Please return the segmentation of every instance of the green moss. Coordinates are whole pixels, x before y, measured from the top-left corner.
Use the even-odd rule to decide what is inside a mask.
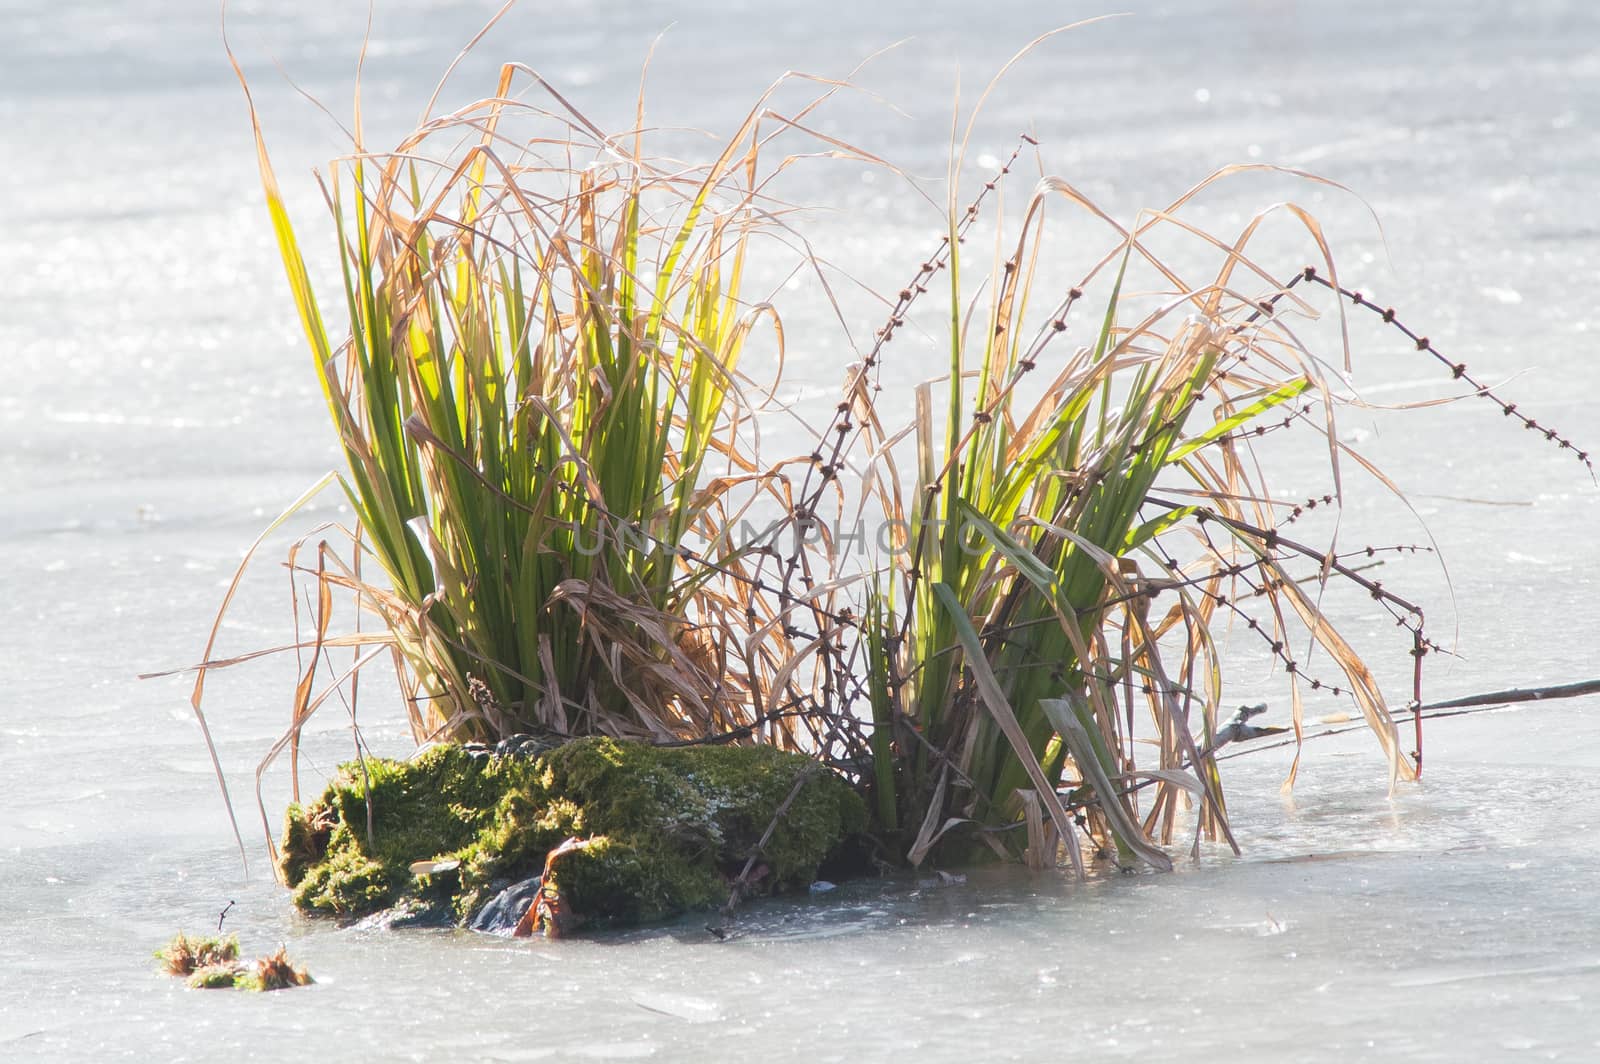
[[[237,936],[190,938],[180,931],[167,945],[155,953],[167,972],[174,975],[187,976],[201,969],[235,962],[239,954]]]
[[[718,903],[808,762],[770,747],[664,747],[598,738],[573,741],[536,759],[473,759],[455,747],[436,747],[409,762],[369,760],[361,766],[347,766],[318,800],[288,812],[281,867],[300,907],[349,917],[407,900],[448,900],[463,921],[488,900],[493,884],[539,874],[547,853],[568,837],[584,840],[583,847],[561,856],[552,874],[570,911],[578,918],[616,922],[647,921]],[[865,808],[851,787],[829,772],[813,772],[762,854],[769,873],[757,887],[781,890],[805,885],[831,850],[866,826]],[[448,874],[413,876],[413,862],[456,859],[461,865]],[[372,816],[368,837],[368,794]]]
[[[510,764],[487,766],[452,746],[439,746],[408,762],[374,759],[345,766],[319,799],[306,808],[291,807],[286,820],[280,868],[300,907],[341,916],[359,915],[390,905],[411,886],[410,864],[427,859],[471,856],[479,836],[493,824],[498,801],[528,773],[530,767]]]
[[[321,860],[327,851],[331,831],[336,822],[330,809],[325,806],[314,806],[315,813],[297,803],[289,806],[285,816],[285,826],[279,856],[279,868],[285,882],[298,883],[303,879],[310,866]]]
[[[584,809],[587,833],[634,841],[645,850],[667,850],[690,861],[729,869],[744,862],[794,785],[807,760],[769,747],[707,747],[661,748],[603,739],[567,744],[544,758],[547,787]],[[816,772],[781,821],[763,854],[776,886],[782,888],[808,884],[817,865],[845,837],[865,828],[865,810],[858,796],[837,777]]]
[[[187,986],[194,989],[234,988],[237,978],[242,977],[243,971],[237,964],[229,963],[227,964],[213,964],[196,970],[187,980]]]
[[[713,866],[667,848],[645,848],[607,836],[598,836],[562,857],[552,873],[555,885],[577,918],[623,924],[657,921],[687,910],[711,907],[727,899],[728,885]]]
[[[293,900],[298,907],[343,916],[369,912],[392,903],[404,882],[405,867],[384,862],[365,855],[358,844],[346,842],[331,847],[327,859],[308,868],[304,877],[294,888]],[[339,831],[348,836],[348,830],[341,825]]]

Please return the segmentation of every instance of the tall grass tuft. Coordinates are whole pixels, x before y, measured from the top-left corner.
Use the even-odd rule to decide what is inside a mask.
[[[260,167],[280,251],[347,466],[341,481],[358,521],[360,546],[380,563],[385,581],[364,581],[354,567],[319,560],[319,588],[346,587],[379,616],[403,662],[417,738],[491,738],[525,730],[672,740],[749,728],[763,712],[763,679],[788,657],[783,629],[767,630],[739,592],[744,559],[726,537],[731,493],[764,490],[767,476],[747,451],[742,429],[751,414],[739,392],[740,357],[758,330],[781,347],[782,329],[772,306],[743,295],[746,254],[766,218],[759,198],[760,109],[702,171],[658,171],[641,153],[642,136],[609,139],[570,108],[544,112],[515,97],[518,68],[506,66],[494,97],[427,124],[386,155],[358,153],[332,167],[323,188],[337,230],[347,331],[327,324],[257,126]],[[763,739],[792,746],[798,727],[781,718],[762,727]],[[556,125],[555,135],[510,134],[512,120]],[[680,548],[694,534],[712,545],[712,553],[691,555]],[[464,141],[466,148],[433,156],[436,143]]]
[[[1123,229],[1060,179],[1046,178],[1032,191],[1013,239],[1002,241],[983,297],[963,303],[961,211],[951,210],[948,250],[948,371],[917,389],[909,498],[884,492],[885,512],[907,535],[868,593],[865,656],[873,676],[874,750],[897,752],[901,771],[875,774],[879,815],[904,829],[912,861],[920,860],[951,829],[965,826],[965,848],[1051,864],[1060,845],[1081,870],[1077,822],[1103,852],[1165,869],[1178,806],[1198,800],[1200,827],[1231,842],[1219,775],[1211,756],[1222,696],[1221,664],[1210,635],[1220,605],[1241,585],[1260,594],[1274,620],[1272,641],[1281,656],[1290,617],[1343,671],[1339,692],[1349,691],[1380,741],[1395,779],[1411,776],[1390,711],[1366,667],[1285,569],[1269,492],[1247,440],[1257,421],[1287,406],[1293,421],[1333,404],[1316,359],[1277,311],[1284,292],[1244,252],[1260,217],[1233,243],[1216,240],[1179,220],[1178,211],[1200,188]],[[1111,249],[1079,284],[1058,292],[1041,291],[1039,265],[1053,258],[1044,220],[1052,202],[1089,213],[1111,226]],[[1197,237],[1222,265],[1208,282],[1192,285],[1150,248],[1162,229]],[[1299,678],[1289,661],[1297,730],[1300,722]],[[1155,282],[1137,296],[1127,290],[1133,273]],[[1398,599],[1419,638],[1422,617]],[[1316,223],[1290,207],[1319,244]],[[1348,570],[1333,565],[1319,575],[1340,578]]]

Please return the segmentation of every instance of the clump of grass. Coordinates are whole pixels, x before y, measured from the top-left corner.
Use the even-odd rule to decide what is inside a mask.
[[[738,438],[737,368],[751,331],[771,323],[768,309],[742,304],[741,275],[758,212],[742,177],[757,166],[758,139],[746,128],[704,173],[663,175],[602,137],[587,145],[596,165],[549,166],[537,153],[542,142],[514,140],[500,128],[508,113],[521,113],[508,66],[495,97],[417,133],[384,157],[359,156],[332,171],[326,186],[340,240],[350,332],[343,342],[325,324],[263,149],[262,172],[295,298],[349,465],[342,483],[358,518],[363,545],[381,564],[388,588],[319,567],[319,577],[353,589],[381,617],[408,669],[417,737],[488,738],[536,728],[560,735],[603,733],[674,739],[747,723],[754,683],[725,624],[716,570],[686,567],[675,547],[718,515],[730,483],[753,470]],[[468,131],[478,140],[462,156],[429,160],[430,145]],[[560,121],[571,151],[589,134],[574,115]],[[713,457],[729,476],[702,477]]]
[[[1237,370],[1258,339],[1236,325],[1253,304],[1227,293],[1224,279],[1209,288],[1172,293],[1163,306],[1124,324],[1123,272],[1136,245],[1130,240],[1087,346],[1055,361],[1055,373],[1032,402],[1022,401],[1024,378],[1042,364],[1084,291],[1075,286],[1032,331],[1022,313],[1038,296],[1029,289],[1029,265],[1039,254],[1026,230],[1003,266],[990,304],[954,326],[940,440],[931,387],[918,394],[917,463],[904,557],[870,592],[869,654],[880,664],[874,716],[879,729],[913,728],[918,741],[903,750],[913,823],[923,824],[909,850],[920,858],[951,817],[995,830],[1047,814],[1032,833],[984,836],[1010,854],[1057,837],[1081,867],[1073,822],[1057,793],[1064,783],[1086,786],[1095,799],[1093,833],[1118,854],[1169,867],[1114,784],[1135,773],[1133,715],[1139,705],[1151,715],[1159,769],[1170,774],[1203,766],[1191,725],[1214,721],[1220,692],[1174,681],[1163,661],[1161,636],[1175,628],[1204,633],[1209,619],[1201,605],[1180,595],[1166,618],[1153,617],[1150,570],[1166,575],[1157,540],[1177,536],[1210,505],[1232,513],[1239,463],[1219,477],[1195,459],[1209,441],[1300,395],[1312,382],[1299,370],[1271,380]],[[1175,473],[1192,481],[1185,510],[1149,513],[1157,478]],[[1203,636],[1186,642],[1176,676],[1214,676],[1218,667]],[[1221,825],[1222,798],[1214,775],[1196,771],[1192,787]],[[1216,420],[1193,433],[1188,422],[1208,390],[1216,397]],[[952,301],[959,296],[960,259],[951,255]],[[1387,745],[1393,750],[1392,724],[1380,719]],[[1030,221],[1046,200],[1043,192],[1029,206]]]
[[[236,936],[191,938],[180,931],[167,945],[156,952],[155,956],[162,962],[164,970],[172,975],[186,977],[201,969],[230,965],[237,960],[239,953],[239,944]]]
[[[381,653],[394,656],[416,739],[484,739],[526,729],[561,738],[594,733],[669,743],[756,740],[824,756],[871,789],[880,829],[915,863],[938,846],[1052,865],[1061,846],[1081,870],[1080,834],[1120,862],[1166,867],[1181,805],[1198,802],[1196,832],[1231,841],[1215,749],[1224,673],[1213,630],[1236,620],[1260,636],[1285,673],[1297,737],[1307,688],[1350,700],[1376,736],[1393,782],[1416,774],[1421,747],[1406,755],[1385,693],[1320,605],[1327,584],[1348,580],[1397,618],[1419,663],[1431,649],[1420,608],[1283,529],[1295,520],[1267,482],[1261,440],[1316,432],[1329,453],[1327,506],[1343,503],[1343,464],[1371,465],[1338,440],[1324,357],[1300,337],[1315,307],[1248,254],[1263,213],[1232,240],[1207,234],[1181,216],[1190,199],[1226,172],[1123,227],[1061,178],[1042,178],[1012,230],[1001,226],[983,294],[972,296],[962,245],[987,195],[1000,189],[1017,156],[964,208],[952,192],[945,239],[901,293],[809,456],[772,462],[757,451],[740,366],[754,336],[783,337],[774,306],[743,292],[748,259],[779,220],[761,160],[776,127],[794,130],[834,86],[790,118],[769,114],[765,96],[707,166],[660,168],[643,153],[642,107],[634,131],[609,137],[530,71],[505,66],[494,96],[424,125],[389,154],[357,149],[323,181],[340,248],[344,325],[328,326],[257,126],[261,178],[293,297],[347,462],[340,481],[356,517],[345,556],[322,542],[313,567],[291,552],[290,571],[314,584],[310,649],[280,749],[295,753],[305,719]],[[885,564],[866,575],[843,568],[827,536],[797,536],[791,552],[731,543],[724,533],[762,497],[780,503],[793,530],[816,531],[827,498],[844,508],[849,461],[864,473],[858,491],[898,533]],[[914,387],[915,420],[902,434],[885,427],[877,389],[887,345],[944,271],[946,373]],[[1040,268],[1060,257],[1045,220],[1060,205],[1087,214],[1111,234],[1103,253],[1072,286],[1056,290]],[[332,599],[340,590],[383,623],[380,633],[332,634]],[[1155,247],[1168,237],[1193,241],[1214,263],[1198,282]],[[1278,209],[1304,226],[1333,291],[1343,293],[1316,221],[1293,205]],[[1340,673],[1330,683],[1293,655],[1294,645],[1314,646]],[[355,647],[356,661],[316,691],[337,647]],[[552,102],[544,111],[518,93],[519,75]],[[826,137],[829,152],[868,158]]]
[[[851,389],[875,386],[885,346],[943,270],[948,373],[918,387],[913,425],[897,436],[841,405],[837,429],[869,439],[876,458],[871,476],[886,526],[904,531],[869,587],[856,664],[871,711],[875,811],[914,864],[941,845],[947,856],[993,854],[1053,866],[1061,846],[1081,873],[1080,831],[1116,862],[1167,868],[1179,808],[1198,802],[1197,833],[1233,842],[1214,756],[1224,667],[1212,637],[1220,622],[1244,621],[1283,666],[1296,738],[1302,734],[1304,694],[1322,689],[1354,703],[1383,750],[1393,781],[1421,771],[1421,733],[1407,756],[1389,703],[1367,666],[1319,605],[1326,584],[1346,581],[1384,606],[1404,632],[1417,662],[1410,709],[1421,705],[1422,657],[1439,648],[1425,636],[1423,610],[1342,562],[1333,547],[1307,547],[1281,531],[1304,512],[1280,503],[1268,478],[1266,436],[1286,427],[1317,434],[1329,456],[1330,506],[1343,503],[1342,463],[1373,467],[1336,437],[1337,397],[1326,383],[1327,358],[1302,340],[1300,324],[1318,311],[1290,290],[1319,272],[1310,266],[1280,282],[1248,254],[1252,236],[1272,212],[1302,223],[1329,278],[1322,283],[1344,295],[1316,220],[1293,204],[1261,213],[1234,240],[1215,237],[1181,218],[1183,205],[1213,183],[1252,166],[1223,171],[1124,228],[1060,177],[1044,177],[1030,194],[1014,231],[998,225],[994,257],[978,298],[963,288],[963,244],[979,205],[1004,182],[1016,156],[962,209],[952,192],[946,236],[893,308]],[[1110,232],[1105,252],[1076,284],[1048,290],[1038,268],[1061,257],[1047,236],[1046,217],[1055,206],[1087,214]],[[1196,284],[1155,248],[1174,235],[1211,254],[1217,272]],[[1340,673],[1332,683],[1312,675],[1291,650],[1298,640],[1317,649]],[[1586,459],[1565,436],[1531,422],[1548,439]],[[1350,355],[1342,305],[1337,303],[1346,366]],[[897,440],[914,453],[895,460]],[[1491,394],[1504,414],[1517,409]]]
[[[1052,863],[1059,843],[1082,870],[1075,819],[1104,852],[1166,869],[1171,861],[1154,839],[1170,839],[1178,796],[1199,799],[1205,828],[1229,837],[1220,781],[1208,753],[1221,696],[1221,666],[1209,636],[1224,587],[1243,582],[1266,598],[1280,651],[1287,612],[1342,670],[1397,779],[1412,776],[1388,708],[1360,659],[1286,572],[1270,513],[1255,527],[1272,497],[1246,435],[1255,421],[1306,396],[1331,409],[1316,358],[1277,317],[1275,305],[1236,286],[1235,273],[1273,283],[1243,252],[1259,219],[1235,242],[1198,235],[1220,253],[1220,272],[1204,284],[1191,285],[1149,248],[1162,225],[1197,233],[1175,219],[1184,199],[1123,229],[1059,179],[1046,179],[1029,198],[1014,244],[999,244],[987,298],[962,310],[960,212],[952,211],[947,241],[950,315],[948,375],[918,392],[913,495],[885,494],[886,510],[907,528],[903,550],[869,592],[867,639],[877,750],[895,749],[905,771],[876,776],[880,809],[900,823],[919,824],[908,849],[919,861],[951,825],[977,826],[980,842],[1003,854]],[[1050,255],[1043,221],[1052,200],[1091,211],[1115,232],[1113,247],[1080,283],[1054,294],[1034,290],[1037,264]],[[1096,280],[1102,293],[1085,344],[1063,352],[1074,308],[1092,297]],[[1135,780],[1158,779],[1150,807],[1142,812],[1128,793]],[[1158,285],[1151,295],[1129,296],[1129,273],[1141,269]],[[1083,813],[1075,818],[1058,792],[1073,788]],[[1200,543],[1179,562],[1173,543]],[[1153,764],[1135,755],[1142,741],[1153,747]],[[1164,503],[1157,489],[1184,497],[1183,504]],[[1152,610],[1162,593],[1169,593],[1165,616]],[[1421,613],[1403,618],[1421,635]]]

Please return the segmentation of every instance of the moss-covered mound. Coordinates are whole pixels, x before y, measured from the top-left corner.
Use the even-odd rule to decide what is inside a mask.
[[[374,759],[345,766],[318,800],[288,810],[280,867],[299,907],[349,918],[394,906],[447,905],[464,922],[503,885],[541,873],[547,853],[571,837],[583,842],[551,864],[565,908],[582,921],[643,922],[718,904],[808,763],[804,757],[767,747],[661,748],[603,738],[575,740],[534,759],[476,756],[455,746],[435,747],[407,762]],[[864,806],[851,787],[830,772],[812,772],[760,856],[768,871],[756,886],[769,891],[806,885],[823,859],[866,826]]]

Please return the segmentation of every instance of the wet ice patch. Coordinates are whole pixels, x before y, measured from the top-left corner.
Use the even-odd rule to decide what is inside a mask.
[[[1516,305],[1523,303],[1523,297],[1519,291],[1507,287],[1485,286],[1479,288],[1479,293],[1486,298],[1504,305]]]
[[[1516,564],[1547,566],[1551,564],[1548,560],[1516,551],[1508,551],[1505,558],[1509,563]]]
[[[722,1018],[722,1008],[714,1001],[685,995],[666,993],[636,993],[631,997],[634,1004],[650,1012],[672,1017],[692,1023],[714,1022]]]
[[[647,1043],[605,1043],[571,1048],[563,1050],[572,1056],[587,1059],[639,1059],[653,1055],[656,1051],[655,1046]]]

